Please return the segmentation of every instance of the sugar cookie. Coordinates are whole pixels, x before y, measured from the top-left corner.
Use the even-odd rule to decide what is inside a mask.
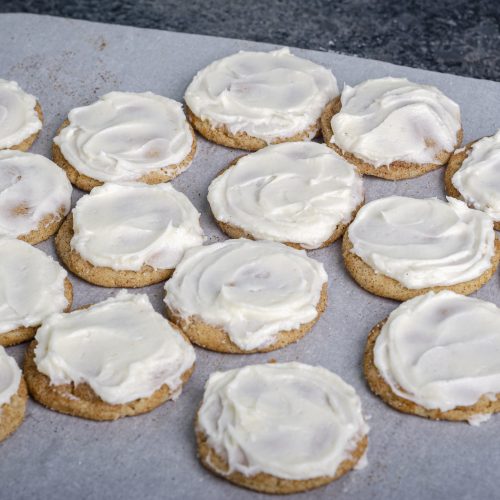
[[[338,478],[356,466],[366,451],[368,427],[363,419],[360,400],[353,387],[325,368],[294,362],[248,366],[223,372],[212,373],[206,385],[203,401],[197,415],[196,432],[199,459],[207,469],[235,484],[261,492],[279,494],[306,491],[326,484]]]
[[[67,273],[57,262],[40,250],[24,242],[14,239],[0,240],[0,346],[8,346],[17,344],[33,338],[37,328],[47,316],[53,313],[70,309],[72,301],[72,286],[67,277]]]
[[[360,173],[388,179],[403,179],[415,177],[438,168],[447,162],[452,152],[460,145],[463,135],[458,105],[433,86],[417,84],[402,78],[385,78],[368,80],[354,87],[345,86],[341,96],[331,101],[326,107],[321,118],[322,131],[325,142],[357,167]]]
[[[43,117],[41,107],[35,97],[23,91],[17,82],[0,79],[0,149],[13,149],[23,151],[27,151],[36,139],[42,127]]]
[[[447,291],[431,292],[405,302],[392,312],[387,319],[375,326],[369,336],[365,352],[364,369],[370,388],[388,404],[400,411],[438,420],[464,420],[476,425],[487,419],[492,413],[500,411],[500,364],[497,359],[500,348],[500,310],[495,304]]]
[[[37,332],[35,339],[30,345],[25,358],[24,372],[30,393],[37,401],[55,411],[93,420],[114,420],[121,417],[136,415],[151,411],[169,399],[175,399],[193,371],[195,358],[194,349],[178,330],[153,309],[146,294],[134,295],[122,290],[118,295],[86,308],[62,314],[54,314],[47,318]]]
[[[329,245],[342,235],[364,199],[362,180],[353,166],[325,145],[312,142],[295,142],[272,145],[240,158],[216,177],[209,186],[208,199],[213,214],[222,230],[232,238],[245,237],[278,241],[297,248],[314,249]]]
[[[214,62],[198,72],[186,90],[185,97],[188,118],[196,129],[208,140],[225,146],[253,151],[270,144],[288,141],[311,140],[319,131],[319,120],[322,110],[329,101],[338,95],[336,80],[331,71],[320,65],[292,54],[287,47],[279,50],[268,52],[250,52],[242,51]]]
[[[137,181],[152,184],[165,182],[177,176],[190,165],[196,150],[196,140],[192,129],[186,119],[181,104],[171,99],[148,92],[141,93],[123,92],[110,92],[91,105],[72,109],[53,141],[53,160],[65,170],[71,182],[80,189],[87,191],[105,182]]]
[[[21,424],[24,419],[27,396],[27,388],[22,373],[15,360],[7,354],[4,348],[0,345],[0,442],[12,434]]]
[[[265,352],[281,348],[303,337],[312,327],[326,307],[327,295],[327,275],[322,264],[307,256],[305,251],[295,249],[277,242],[237,239],[191,249],[186,252],[171,278],[165,285],[167,313],[168,317],[179,326],[193,343],[214,351],[233,353]]]
[[[165,280],[170,276],[186,249],[203,244],[204,237],[199,221],[200,215],[186,196],[167,183],[154,185],[139,183],[107,183],[93,189],[89,194],[80,198],[72,212],[65,221],[56,237],[56,250],[63,263],[75,274],[88,282],[105,287],[142,287]]]
[[[445,172],[445,187],[448,195],[464,200],[469,206],[486,212],[493,218],[495,230],[500,230],[500,129],[495,135],[483,138],[468,144],[465,148],[456,151],[451,157]]]
[[[448,203],[434,198],[419,199],[397,196],[392,196],[372,201],[362,207],[344,235],[343,246],[343,255],[346,268],[359,285],[371,293],[398,300],[405,300],[433,290],[449,289],[462,294],[469,294],[477,290],[493,276],[500,259],[500,241],[496,240],[491,218],[480,211],[468,208],[466,204],[453,198],[448,198]]]
[[[64,172],[48,159],[40,155],[12,150],[0,150],[0,238],[18,238],[32,244],[36,244],[50,237],[57,231],[70,208],[72,187]]]

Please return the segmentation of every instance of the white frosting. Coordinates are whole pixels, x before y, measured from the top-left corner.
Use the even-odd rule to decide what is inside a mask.
[[[0,151],[0,237],[11,237],[15,238],[37,229],[42,219],[47,216],[53,215],[59,218],[65,216],[70,210],[72,187],[63,170],[48,159],[40,155],[11,150]]]
[[[490,137],[486,137],[474,143],[466,158],[459,169],[452,177],[452,183],[469,205],[486,212],[496,221],[500,221],[500,129],[496,134]]]
[[[180,391],[182,384],[181,376],[194,365],[195,358],[194,349],[184,338],[164,317],[155,312],[146,294],[134,295],[122,290],[115,296],[87,308],[63,314],[54,314],[47,318],[37,332],[36,337],[38,344],[35,351],[35,360],[38,370],[48,376],[53,385],[87,383],[102,400],[111,404],[122,404],[150,396],[166,383],[172,393]]]
[[[23,91],[17,82],[0,79],[0,148],[8,148],[18,145],[42,128],[42,123],[35,109],[37,102],[35,97]]]
[[[208,198],[212,211],[218,220],[242,228],[256,238],[298,243],[304,248],[311,249],[317,248],[330,238],[339,224],[350,222],[352,213],[363,200],[363,188],[361,178],[350,164],[325,145],[311,142],[290,142],[267,147],[239,159],[237,164],[213,180],[209,187]]]
[[[418,289],[433,286],[450,285],[475,279],[489,269],[495,252],[495,236],[491,218],[483,212],[468,208],[466,204],[453,198],[448,198],[448,203],[434,198],[419,199],[397,196],[393,196],[373,201],[363,206],[348,229],[349,238],[353,246],[352,251],[377,272],[395,279],[409,289]]]
[[[19,388],[22,373],[14,358],[8,355],[5,349],[0,345],[0,418],[1,416],[1,406],[9,403],[11,399],[17,392]]]
[[[381,330],[374,347],[374,363],[381,375],[395,394],[429,409],[450,410],[460,406],[472,406],[484,395],[495,400],[500,391],[500,310],[495,304],[446,291],[435,294],[431,292],[405,302],[392,312]],[[470,423],[476,423],[485,417],[475,415]]]
[[[145,264],[154,268],[169,269],[175,267],[187,248],[200,245],[204,242],[203,232],[199,223],[199,213],[184,194],[178,191],[169,183],[150,185],[139,183],[107,183],[93,189],[89,194],[80,198],[73,210],[73,221],[74,235],[71,241],[71,247],[94,266],[109,267],[115,270],[131,270],[138,271]]]
[[[198,72],[186,90],[185,101],[194,114],[200,118],[209,120],[215,127],[225,125],[232,134],[242,132],[270,143],[279,138],[285,138],[293,136],[316,124],[326,104],[338,94],[336,80],[331,71],[313,62],[293,55],[287,48],[270,52],[248,52],[242,51],[214,62]]]
[[[180,103],[165,97],[150,93],[112,92],[103,96],[93,104],[71,110],[68,116],[70,124],[62,129],[54,141],[60,148],[67,161],[80,172],[98,181],[123,181],[138,180],[149,172],[180,163],[191,152],[193,137]]]
[[[460,112],[459,106],[435,87],[413,83],[403,78],[386,78],[368,80],[354,87],[346,85],[341,96],[341,111],[333,116],[331,122],[333,133],[332,141],[340,148],[377,167],[397,161],[422,164],[436,163],[436,156],[440,151],[452,152],[457,144],[457,134],[461,128]]]
[[[223,329],[229,336],[233,343],[243,350],[252,350],[272,344],[279,332],[294,329],[315,319],[318,314],[316,307],[320,299],[322,288],[327,281],[327,275],[322,264],[308,257],[304,250],[297,250],[280,243],[265,241],[252,241],[244,239],[236,239],[188,250],[165,287],[166,293],[165,302],[170,309],[185,319],[196,317],[206,323]]]
[[[239,472],[247,476],[253,476],[259,473],[267,473],[279,478],[301,480],[324,476],[334,476],[339,465],[345,460],[351,457],[360,440],[369,430],[362,416],[360,400],[353,387],[325,368],[293,362],[292,363],[253,365],[224,372],[213,373],[206,384],[203,402],[198,413],[197,429],[204,433],[211,448],[228,463],[229,469],[225,473]]]
[[[0,243],[0,335],[20,327],[38,326],[46,317],[55,312],[60,312],[68,306],[68,302],[64,294],[64,284],[67,273],[57,262],[40,250],[22,241],[14,239],[2,239]]]

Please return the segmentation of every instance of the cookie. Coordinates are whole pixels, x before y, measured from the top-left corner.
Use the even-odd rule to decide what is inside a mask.
[[[112,92],[103,96],[96,102],[88,106],[73,109],[59,129],[53,142],[52,153],[53,159],[67,174],[72,184],[86,192],[106,182],[136,181],[151,184],[163,183],[172,179],[187,169],[194,157],[196,150],[196,139],[192,128],[187,121],[180,103],[162,96],[151,93]]]
[[[219,352],[240,354],[275,350],[296,341],[308,333],[325,309],[327,300],[327,276],[322,264],[307,256],[303,250],[297,250],[277,242],[237,239],[188,250],[169,281],[165,284],[167,313],[168,318],[179,326],[192,342],[202,347]]]
[[[38,402],[55,411],[92,420],[113,420],[126,416],[133,416],[151,411],[170,399],[177,397],[194,370],[195,350],[178,330],[153,309],[146,295],[132,295],[122,290],[117,296],[79,310],[64,314],[54,314],[44,322],[27,351],[24,364],[24,371],[29,392]],[[82,329],[86,330],[86,336],[81,336]]]
[[[0,346],[0,442],[4,440],[8,437],[20,426],[24,419],[26,403],[27,403],[27,390],[25,382],[21,372],[15,360],[7,354],[4,348]]]
[[[0,346],[10,346],[24,342],[33,338],[37,328],[47,316],[53,313],[67,310],[71,307],[73,294],[71,282],[67,279],[67,273],[57,262],[40,250],[24,242],[15,239],[11,240],[0,240],[0,274],[3,278],[0,282],[0,309],[2,313],[0,320]]]
[[[495,135],[474,141],[454,153],[448,163],[444,178],[445,188],[448,195],[465,201],[469,206],[486,212],[493,218],[495,230],[500,230],[500,188],[497,181],[500,171],[500,129]]]
[[[0,105],[5,112],[0,119],[0,150],[7,149],[26,151],[30,148],[38,136],[42,127],[43,119],[42,109],[35,97],[23,91],[17,82],[0,79]]]
[[[36,244],[47,239],[55,233],[69,211],[71,204],[72,187],[65,174],[51,161],[40,155],[11,150],[0,150],[0,238],[18,238],[31,244]]]
[[[435,87],[417,84],[402,78],[386,78],[368,80],[354,87],[345,86],[341,96],[333,99],[326,106],[321,117],[321,127],[325,143],[357,167],[360,173],[388,179],[396,180],[416,177],[438,168],[445,164],[454,150],[461,144],[463,136],[458,105],[446,96]]]
[[[188,118],[198,132],[210,141],[229,147],[255,151],[268,145],[289,141],[308,141],[319,133],[319,119],[324,106],[338,94],[337,82],[331,71],[311,61],[294,56],[288,48],[269,52],[250,52],[242,51],[214,62],[198,72],[186,90],[185,97]]]
[[[364,192],[361,178],[350,164],[325,145],[311,142],[296,142],[270,146],[237,159],[211,182],[208,192],[208,201],[218,225],[229,237],[237,238],[263,239],[281,242],[296,248],[315,249],[327,246],[341,236],[363,202]]]
[[[467,297],[448,291],[438,293],[430,292],[401,304],[388,318],[375,326],[368,337],[364,358],[364,373],[371,390],[385,402],[398,411],[437,420],[467,421],[475,426],[486,420],[492,413],[500,411],[500,372],[495,371],[497,365],[490,359],[500,346],[500,310],[495,304]]]
[[[462,202],[452,199],[448,203],[435,199],[418,199],[393,196],[370,202],[362,207],[344,235],[342,249],[345,267],[356,282],[364,289],[376,295],[403,301],[428,292],[446,289],[466,295],[478,290],[493,276],[500,260],[500,241],[496,240],[491,220],[486,214],[469,208]],[[450,220],[455,224],[452,228],[449,224]]]
[[[196,436],[199,460],[208,470],[239,486],[265,493],[282,494],[306,491],[330,483],[355,467],[366,452],[368,427],[362,418],[360,401],[353,388],[326,369],[294,362],[247,366],[239,369],[213,373],[206,384],[204,396],[196,421]]]
[[[67,268],[81,278],[91,283],[106,287],[142,287],[168,279],[186,249],[203,244],[204,238],[199,222],[199,213],[186,196],[173,188],[171,184],[150,185],[139,183],[106,184],[93,189],[91,193],[81,198],[63,224],[55,239],[56,251]]]

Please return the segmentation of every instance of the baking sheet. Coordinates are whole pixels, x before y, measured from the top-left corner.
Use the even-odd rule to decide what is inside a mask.
[[[362,376],[361,363],[365,339],[372,326],[387,315],[399,303],[370,295],[355,284],[343,269],[339,242],[328,248],[309,253],[324,263],[329,275],[329,307],[310,334],[296,344],[270,354],[241,356],[216,354],[197,348],[196,370],[180,398],[146,415],[107,423],[91,422],[50,411],[30,400],[25,421],[15,435],[0,445],[0,499],[132,498],[235,499],[267,498],[236,487],[206,472],[196,460],[193,427],[194,413],[202,397],[204,383],[211,372],[275,359],[281,362],[297,360],[330,368],[357,389],[371,427],[367,469],[352,472],[328,486],[295,498],[392,499],[492,498],[497,494],[500,463],[497,440],[500,429],[500,415],[477,428],[461,423],[436,422],[402,414],[391,409],[369,391]],[[244,41],[158,31],[23,14],[0,14],[0,78],[13,79],[39,98],[45,115],[45,125],[32,151],[50,156],[51,138],[71,108],[93,102],[100,95],[113,90],[142,91],[148,90],[179,100],[195,72],[214,60],[240,50],[271,50],[277,46]],[[293,49],[294,53],[332,68],[340,85],[355,84],[365,79],[386,76],[406,76],[417,82],[434,84],[461,105],[466,141],[493,133],[500,125],[500,84],[396,66],[390,64],[331,53]],[[201,223],[211,243],[225,238],[211,219],[206,198],[208,184],[217,172],[242,152],[211,144],[199,138],[198,152],[192,166],[172,183],[187,195],[202,214]],[[413,180],[391,182],[368,177],[364,180],[368,200],[394,194],[418,197],[444,196],[441,170]],[[104,299],[117,291],[89,285],[71,275],[75,294],[74,307]],[[498,304],[500,298],[499,273],[475,295]],[[163,284],[144,288],[158,312],[163,310]],[[25,345],[7,349],[21,362]],[[54,255],[53,240],[37,246]],[[74,189],[73,203],[83,194]]]

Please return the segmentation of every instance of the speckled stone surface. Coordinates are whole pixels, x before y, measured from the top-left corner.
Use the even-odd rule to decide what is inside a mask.
[[[0,0],[0,12],[26,12],[55,15],[111,23],[253,40],[320,50],[332,50],[343,53],[382,60],[404,65],[500,81],[500,0],[353,0],[347,1],[323,0],[66,0]]]

